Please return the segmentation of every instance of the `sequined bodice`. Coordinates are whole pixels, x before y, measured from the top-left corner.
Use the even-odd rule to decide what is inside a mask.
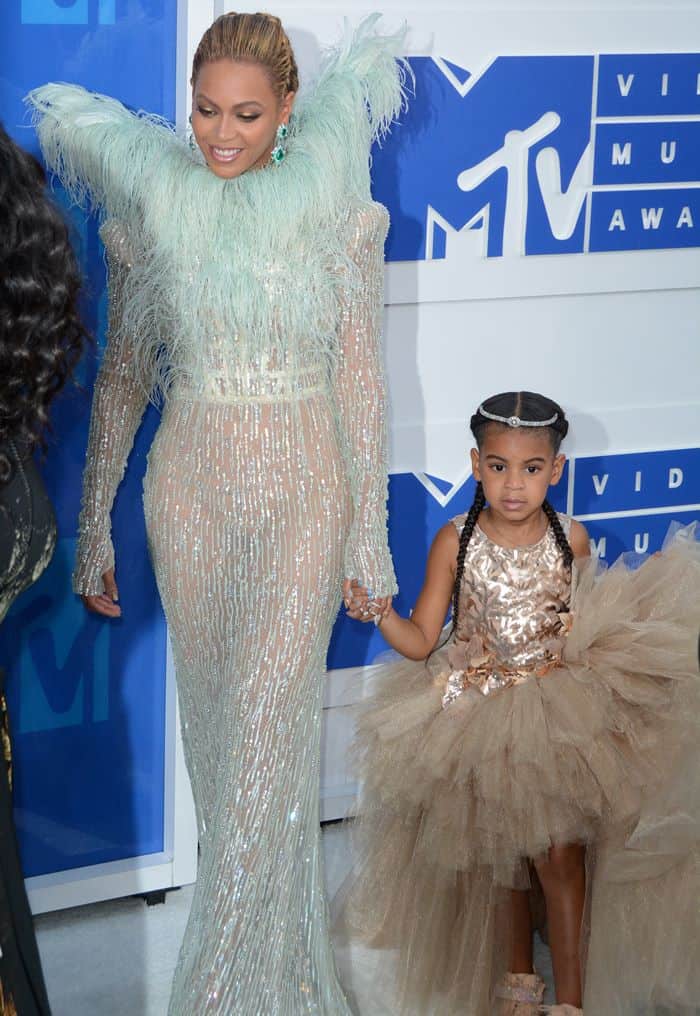
[[[565,632],[562,619],[569,606],[571,581],[551,526],[536,544],[515,548],[506,548],[494,543],[477,524],[468,546],[460,595],[459,614],[454,642],[450,649],[450,663],[454,670],[473,672],[475,684],[491,683],[494,687],[517,682],[518,676],[546,669],[560,658]],[[466,516],[460,516],[452,520],[460,533]],[[568,530],[569,518],[560,516],[564,531]]]

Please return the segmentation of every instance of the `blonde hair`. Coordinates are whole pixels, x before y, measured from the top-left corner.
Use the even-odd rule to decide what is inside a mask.
[[[202,36],[193,59],[191,83],[194,84],[203,64],[223,59],[259,64],[267,71],[274,91],[281,100],[288,92],[297,92],[299,85],[298,70],[292,47],[278,17],[265,13],[238,13],[230,12],[217,18]]]

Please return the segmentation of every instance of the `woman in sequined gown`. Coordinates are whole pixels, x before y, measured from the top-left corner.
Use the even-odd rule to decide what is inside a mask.
[[[696,961],[700,944],[700,683],[696,655],[700,547],[690,528],[670,539],[664,551],[629,571],[622,562],[600,576],[589,557],[585,528],[542,500],[564,466],[558,447],[569,426],[560,407],[541,396],[525,392],[494,396],[478,408],[471,421],[476,444],[471,460],[478,485],[472,509],[441,528],[431,550],[423,589],[409,620],[389,608],[380,626],[386,640],[407,658],[375,670],[376,693],[361,707],[357,745],[364,792],[357,832],[358,861],[337,901],[346,925],[372,945],[396,948],[399,1011],[412,1016],[537,1016],[543,1011],[572,1016],[583,1011],[594,1016],[688,1016],[700,1007],[700,975]],[[533,903],[543,896],[558,1004],[541,1008],[545,984],[533,969]],[[451,600],[456,623],[443,648],[432,654]],[[367,602],[363,587],[354,583],[349,612],[360,621]]]
[[[134,433],[154,384],[165,397],[162,421],[150,452],[144,499],[150,549],[174,647],[185,751],[196,804],[201,852],[198,879],[170,1001],[170,1015],[293,1016],[349,1012],[336,976],[328,934],[319,839],[319,762],[325,656],[344,578],[361,577],[381,600],[396,591],[386,536],[386,452],[384,385],[379,339],[386,212],[369,198],[368,151],[374,135],[387,127],[403,101],[396,40],[377,37],[368,21],[327,61],[316,84],[289,117],[298,83],[293,54],[278,20],[267,15],[227,15],[218,19],[201,40],[193,65],[193,127],[197,156],[164,125],[76,87],[48,85],[32,94],[44,155],[74,193],[88,192],[105,217],[103,236],[110,264],[110,340],[96,384],[74,588],[93,606],[116,615],[109,513]]]

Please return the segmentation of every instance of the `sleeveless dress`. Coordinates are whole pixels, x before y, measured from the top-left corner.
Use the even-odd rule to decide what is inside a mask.
[[[44,156],[73,194],[99,207],[110,272],[110,338],[95,388],[74,589],[90,595],[102,591],[101,574],[114,563],[109,512],[144,405],[155,390],[164,401],[162,420],[150,452],[143,499],[150,550],[173,645],[185,752],[197,810],[200,846],[198,879],[170,1002],[169,1016],[338,1016],[349,1011],[336,974],[328,932],[319,837],[319,768],[325,657],[344,577],[361,577],[381,596],[396,590],[386,533],[386,414],[380,337],[387,211],[371,201],[368,159],[371,141],[386,128],[402,104],[401,39],[374,35],[372,18],[328,58],[317,83],[295,109],[284,162],[227,181],[216,177],[166,124],[73,86],[48,85],[31,94]]]
[[[608,1016],[648,1016],[696,1013],[700,1004],[700,975],[695,962],[700,950],[700,797],[699,790],[700,696],[697,656],[700,550],[691,530],[679,530],[662,553],[631,569],[623,561],[601,574],[592,560],[573,567],[573,585],[550,527],[535,545],[512,549],[493,543],[476,523],[467,551],[454,637],[425,664],[399,660],[378,667],[371,680],[376,690],[360,709],[355,753],[364,790],[355,827],[356,865],[336,900],[339,931],[394,950],[401,1013],[488,1016],[495,1010],[494,989],[510,962],[510,890],[532,887],[532,861],[554,844],[587,844],[587,896],[582,963],[585,979],[584,1012]],[[460,532],[466,515],[453,520]],[[559,516],[566,533],[571,520]]]

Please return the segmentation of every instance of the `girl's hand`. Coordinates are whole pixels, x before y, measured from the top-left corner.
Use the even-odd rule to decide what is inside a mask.
[[[121,609],[118,603],[118,590],[113,569],[108,569],[102,576],[104,588],[104,593],[99,595],[81,596],[82,601],[88,610],[110,618],[121,617]]]
[[[353,619],[363,622],[372,621],[375,625],[379,626],[384,618],[389,615],[392,605],[392,596],[370,598],[368,590],[355,579],[345,579],[343,586],[343,597],[347,613]]]

